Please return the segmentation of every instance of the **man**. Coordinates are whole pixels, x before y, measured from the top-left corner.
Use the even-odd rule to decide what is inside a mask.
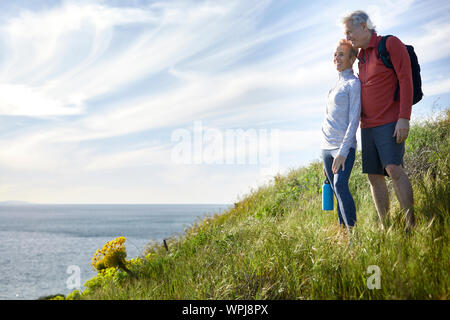
[[[389,196],[385,178],[387,174],[392,180],[395,192],[406,218],[406,233],[415,225],[413,193],[410,181],[403,169],[404,144],[409,132],[409,123],[413,99],[413,88],[410,59],[406,47],[398,38],[392,36],[387,39],[386,44],[394,69],[387,68],[377,56],[378,44],[382,37],[378,36],[367,14],[362,11],[356,11],[342,19],[345,29],[346,38],[350,41],[354,47],[361,49],[358,55],[359,77],[361,84],[361,131],[363,172],[368,174],[372,194],[381,223],[384,230],[386,216],[389,210]],[[400,88],[398,99],[393,99],[398,83]]]

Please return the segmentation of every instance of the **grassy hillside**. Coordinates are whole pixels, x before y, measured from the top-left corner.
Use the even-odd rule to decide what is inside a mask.
[[[149,244],[145,257],[128,262],[129,273],[113,268],[105,269],[86,283],[82,293],[75,292],[68,298],[95,299],[448,299],[450,282],[449,269],[450,165],[449,153],[450,143],[450,113],[448,109],[437,119],[413,124],[407,143],[406,167],[413,184],[417,225],[412,234],[405,237],[403,217],[396,199],[392,191],[390,216],[386,231],[381,231],[366,175],[361,174],[361,157],[359,153],[352,174],[350,187],[356,203],[358,220],[355,232],[351,237],[337,229],[337,212],[321,211],[321,187],[323,180],[322,164],[318,162],[276,177],[268,184],[260,187],[236,202],[233,208],[222,214],[199,221],[181,237],[174,237],[168,241],[168,252],[161,243]],[[369,289],[367,283],[373,272],[369,267],[374,265],[380,269],[380,289]]]

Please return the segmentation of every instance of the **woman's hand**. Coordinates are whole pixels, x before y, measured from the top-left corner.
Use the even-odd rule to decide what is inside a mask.
[[[332,170],[335,175],[339,170],[339,169],[342,165],[342,169],[344,172],[345,168],[345,163],[346,157],[344,157],[340,155],[338,155],[333,161],[332,166]]]

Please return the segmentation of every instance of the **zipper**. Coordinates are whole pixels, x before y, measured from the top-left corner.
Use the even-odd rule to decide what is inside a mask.
[[[365,85],[367,82],[367,66],[369,62],[369,55],[367,55],[367,53],[366,49],[364,53],[365,57],[365,68],[364,83]]]

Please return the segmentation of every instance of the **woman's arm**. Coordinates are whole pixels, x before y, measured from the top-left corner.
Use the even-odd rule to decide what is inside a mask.
[[[335,175],[341,166],[343,171],[345,170],[345,162],[349,151],[352,145],[353,139],[355,136],[359,125],[361,109],[361,103],[360,99],[361,93],[361,87],[359,79],[354,79],[356,80],[352,81],[349,87],[349,123],[342,143],[339,149],[338,154],[334,160],[332,164],[332,170]]]
[[[349,86],[349,123],[342,143],[339,150],[338,155],[346,158],[350,149],[352,145],[353,138],[355,137],[359,124],[360,120],[361,108],[361,87],[359,79],[354,79],[356,80],[352,80]]]

